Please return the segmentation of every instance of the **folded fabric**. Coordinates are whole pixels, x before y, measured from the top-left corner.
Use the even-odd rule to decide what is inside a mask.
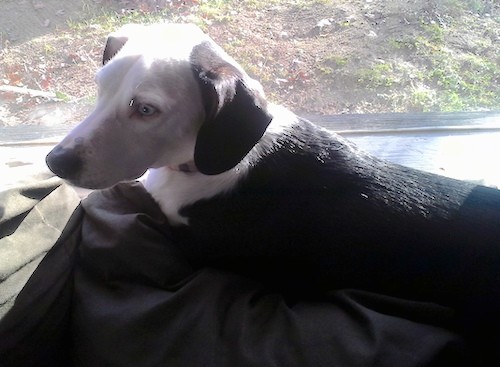
[[[79,239],[83,210],[74,211],[79,202],[78,195],[58,178],[45,181],[35,182],[30,186],[9,190],[0,194],[0,275],[0,366],[58,365],[57,360],[64,359],[68,348],[63,347],[65,343],[72,292],[72,277],[76,245]]]
[[[173,239],[167,220],[153,200],[139,183],[117,185],[111,189],[94,192],[76,208],[75,196],[67,186],[53,183],[35,189],[38,195],[27,195],[27,188],[7,195],[17,197],[15,205],[2,200],[4,213],[11,213],[0,221],[3,242],[0,250],[18,254],[2,261],[0,291],[2,317],[0,321],[0,366],[306,366],[442,366],[481,365],[480,355],[471,352],[456,328],[454,310],[434,304],[411,301],[358,290],[332,289],[314,299],[291,298],[268,287],[265,281],[257,281],[236,273],[209,267],[194,267]],[[34,247],[27,246],[25,241],[10,240],[25,231]],[[24,266],[29,279],[15,280],[16,270]],[[30,213],[38,213],[38,226],[31,226]],[[39,257],[44,258],[29,269],[25,267]],[[54,244],[48,253],[45,241],[50,240]],[[16,283],[13,289],[8,282]]]

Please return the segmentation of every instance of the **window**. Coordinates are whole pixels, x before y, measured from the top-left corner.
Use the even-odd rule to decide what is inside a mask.
[[[3,2],[0,17],[0,173],[5,178],[3,189],[45,168],[43,157],[59,138],[90,112],[96,99],[94,75],[101,65],[102,52],[107,34],[124,23],[148,23],[162,21],[195,23],[207,32],[253,76],[261,82],[269,99],[332,129],[340,131],[368,151],[399,163],[454,177],[500,186],[500,169],[489,160],[500,155],[500,66],[498,58],[500,45],[499,5],[493,0],[380,1],[376,0],[225,0],[69,1],[38,0]]]

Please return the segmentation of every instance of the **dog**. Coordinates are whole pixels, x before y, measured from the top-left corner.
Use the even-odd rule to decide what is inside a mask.
[[[147,26],[129,24],[108,37],[103,55],[103,66],[97,74],[98,97],[95,110],[68,134],[46,157],[47,166],[57,175],[75,185],[95,189],[107,188],[121,181],[134,180],[148,172],[143,184],[168,218],[173,238],[194,264],[220,266],[267,281],[289,294],[308,293],[337,288],[353,288],[450,305],[460,310],[490,309],[490,316],[500,305],[500,191],[408,168],[378,159],[358,149],[353,143],[294,114],[285,108],[268,102],[260,84],[249,76],[237,62],[195,25],[159,24]]]

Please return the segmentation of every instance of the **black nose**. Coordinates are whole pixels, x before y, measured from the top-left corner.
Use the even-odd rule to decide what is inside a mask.
[[[77,176],[82,166],[82,161],[80,157],[74,149],[65,149],[60,147],[56,147],[47,155],[46,159],[46,163],[50,170],[58,176],[65,179],[69,179],[73,178]]]

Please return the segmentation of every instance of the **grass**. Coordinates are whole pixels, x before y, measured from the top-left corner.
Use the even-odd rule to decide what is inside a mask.
[[[448,11],[456,11],[458,10],[471,12],[475,14],[483,15],[491,12],[497,0],[442,0],[442,7]]]
[[[440,92],[437,103],[442,111],[449,111],[469,109],[475,106],[482,106],[485,108],[495,107],[500,105],[500,97],[495,87],[500,79],[500,66],[481,56],[469,53],[457,53],[445,48],[431,48],[423,51],[427,58],[429,73],[422,75],[423,82],[433,86]]]
[[[73,98],[65,93],[60,91],[56,91],[55,94],[56,98],[61,101],[68,102],[70,102]]]
[[[219,31],[218,43],[239,61],[246,70],[264,84],[268,95],[284,95],[285,102],[304,90],[303,97],[297,97],[297,105],[308,99],[315,100],[308,87],[336,91],[337,95],[343,92],[362,106],[372,104],[374,110],[410,111],[450,111],[500,108],[500,66],[495,60],[495,51],[499,47],[494,43],[498,29],[477,23],[488,21],[494,25],[493,16],[480,18],[479,14],[489,13],[495,3],[491,0],[443,0],[435,4],[436,9],[416,13],[397,31],[384,36],[385,24],[376,29],[381,41],[375,38],[362,42],[364,36],[355,33],[361,21],[366,22],[365,15],[349,17],[338,10],[350,2],[343,0],[228,0],[174,0],[161,3],[169,6],[155,7],[146,4],[160,4],[160,2],[131,0],[130,4],[136,4],[136,9],[118,12],[99,6],[92,0],[83,0],[82,7],[84,13],[83,20],[71,19],[67,21],[70,31],[59,36],[84,37],[88,53],[101,48],[103,38],[110,32],[127,23],[184,22],[195,23],[207,32]],[[323,17],[330,19],[333,25],[320,35],[299,27],[308,23],[309,30]],[[47,57],[59,57],[59,47],[48,43],[40,51]],[[466,32],[474,35],[463,44],[458,44]],[[245,28],[252,16],[256,16],[255,27]],[[357,46],[349,50],[349,40],[354,40]],[[257,26],[271,15],[271,22]],[[339,50],[335,47],[340,44],[348,45]],[[280,39],[281,32],[288,35]],[[324,43],[334,39],[336,43]]]
[[[402,80],[398,85],[409,87],[411,91],[408,103],[414,111],[461,111],[474,109],[478,107],[496,109],[500,104],[500,98],[495,88],[495,81],[500,78],[498,66],[488,61],[484,61],[476,56],[462,56],[454,58],[445,55],[430,59],[430,73],[420,73],[410,78],[407,73],[403,75]],[[370,70],[371,78],[368,85],[372,87],[390,87],[395,85],[393,73],[381,74],[377,70]],[[466,66],[473,62],[473,67]]]
[[[421,111],[459,111],[475,109],[479,106],[486,109],[496,109],[500,104],[500,96],[498,92],[498,83],[500,79],[500,66],[485,57],[470,53],[458,53],[445,47],[441,34],[434,34],[429,38],[417,37],[414,42],[409,42],[412,51],[420,55],[414,63],[405,63],[397,59],[390,62],[378,63],[369,68],[363,68],[358,71],[358,83],[368,90],[384,95],[389,95],[394,109],[399,105],[408,105],[412,110]],[[397,41],[394,45],[400,48],[403,43]]]
[[[370,68],[366,68],[358,70],[358,82],[363,85],[371,89],[388,88],[392,87],[396,81],[395,77],[395,73],[394,66],[390,63],[383,62],[375,65]]]
[[[189,7],[190,1],[172,1],[172,3],[178,4],[177,8],[167,7],[163,8],[149,8],[138,1],[137,9],[121,13],[117,13],[111,10],[104,10],[100,7],[96,7],[87,0],[82,7],[83,11],[91,21],[78,21],[70,20],[67,24],[73,29],[81,29],[88,26],[90,22],[94,24],[98,24],[106,30],[111,31],[124,24],[129,23],[141,23],[148,24],[168,20],[172,22],[192,22],[204,29],[213,22],[226,23],[233,20],[240,8],[258,10],[267,9],[273,6],[279,5],[285,7],[290,6],[301,8],[322,4],[330,4],[331,0],[246,0],[242,1],[234,0],[201,0],[196,2],[198,5],[194,7]],[[182,7],[190,10],[187,14],[183,14]]]
[[[97,26],[104,31],[111,32],[123,25],[129,23],[138,23],[149,24],[164,20],[166,16],[161,12],[146,14],[136,11],[125,12],[121,14],[111,11],[103,11],[99,14],[97,14],[85,21],[78,21],[68,20],[67,24],[71,30],[80,31],[93,26]]]
[[[475,109],[479,107],[486,109],[497,109],[500,105],[500,95],[498,89],[498,84],[500,80],[500,65],[492,61],[488,55],[484,55],[492,45],[489,39],[485,38],[476,43],[476,52],[465,51],[458,48],[451,48],[449,44],[451,38],[462,31],[452,25],[444,26],[434,21],[428,21],[420,19],[422,32],[414,36],[407,35],[397,38],[391,38],[388,43],[390,49],[406,58],[411,56],[413,60],[412,66],[413,72],[406,70],[399,65],[381,64],[368,69],[361,70],[359,81],[369,89],[389,88],[394,87],[396,79],[399,86],[408,87],[413,91],[406,98],[406,102],[416,110],[425,111],[458,111]],[[461,2],[463,6],[467,6],[467,10],[472,11],[484,10],[485,8],[478,9],[474,1]],[[459,0],[448,0],[447,5],[454,5]],[[396,91],[393,99],[398,99]],[[398,81],[397,73],[400,77]]]
[[[344,56],[340,56],[335,54],[329,54],[321,60],[318,64],[317,69],[325,75],[330,75],[335,73],[347,66],[349,62],[349,58]]]
[[[256,10],[265,9],[274,6],[278,5],[286,7],[290,7],[291,6],[296,8],[303,9],[316,5],[327,5],[333,2],[330,0],[245,0],[237,2],[244,6]],[[236,0],[232,1],[236,3]]]

